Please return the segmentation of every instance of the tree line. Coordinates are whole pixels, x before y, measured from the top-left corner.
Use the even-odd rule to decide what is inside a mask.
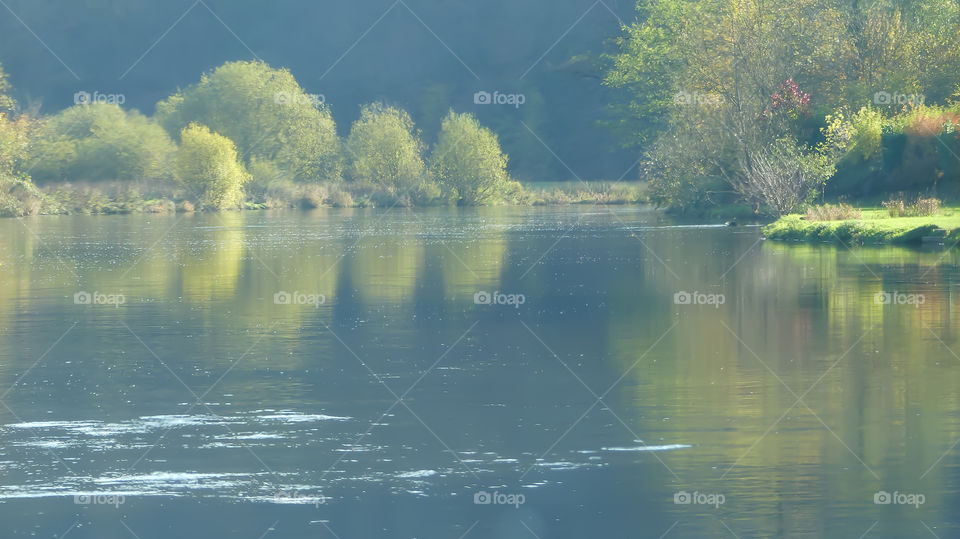
[[[496,135],[469,114],[447,112],[435,143],[428,148],[407,111],[382,103],[366,104],[344,140],[338,136],[334,118],[320,97],[306,93],[287,69],[275,69],[260,61],[229,62],[202,76],[200,81],[159,102],[151,117],[82,95],[81,103],[44,118],[18,114],[7,78],[0,69],[0,213],[18,215],[57,210],[55,197],[46,196],[47,187],[69,184],[92,185],[133,181],[149,189],[164,186],[177,189],[182,209],[230,209],[246,204],[286,204],[292,196],[313,204],[353,205],[355,193],[391,203],[476,205],[498,203],[522,188],[508,175],[508,160]]]
[[[952,0],[800,0],[785,3],[756,0],[640,0],[637,20],[624,29],[604,83],[625,90],[626,97],[618,106],[618,128],[626,142],[641,150],[652,201],[682,211],[734,204],[748,204],[757,213],[779,214],[795,211],[819,199],[845,197],[867,200],[898,191],[937,194],[949,197],[960,196],[960,86],[960,4]]]

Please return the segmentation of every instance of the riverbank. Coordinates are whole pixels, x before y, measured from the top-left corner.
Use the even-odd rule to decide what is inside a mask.
[[[803,215],[787,215],[764,227],[762,232],[766,238],[776,240],[865,244],[878,243],[901,244],[919,244],[926,238],[932,241],[941,241],[949,243],[960,241],[960,207],[943,208],[937,215],[910,217],[891,217],[885,209],[867,209],[861,211],[861,218],[853,219],[826,221],[805,219]]]
[[[115,214],[163,213],[186,212],[209,210],[187,196],[184,190],[169,184],[142,182],[121,182],[58,183],[38,188],[28,181],[21,180],[11,188],[0,191],[0,217],[19,217],[29,215]],[[252,184],[247,190],[243,201],[237,209],[252,210],[289,208],[348,207],[415,207],[447,206],[455,203],[438,195],[426,196],[419,192],[395,193],[370,183],[350,182],[324,183],[272,182],[266,185]],[[619,205],[646,204],[647,200],[644,185],[634,182],[599,182],[580,182],[520,183],[514,181],[501,197],[487,205],[505,205],[528,206],[584,204]]]

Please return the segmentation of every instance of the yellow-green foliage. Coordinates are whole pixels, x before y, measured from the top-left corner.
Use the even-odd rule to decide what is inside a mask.
[[[127,111],[114,104],[95,103],[74,106],[64,110],[43,123],[31,148],[31,167],[33,178],[39,181],[118,180],[166,179],[170,177],[169,159],[174,149],[171,139],[159,124],[135,111]]]
[[[859,219],[863,216],[861,210],[845,203],[840,203],[836,205],[826,204],[816,206],[812,206],[807,209],[805,215],[806,220],[811,221],[827,221],[840,220]]]
[[[438,140],[432,152],[430,161],[431,169],[436,176],[447,195],[459,203],[471,205],[486,203],[498,198],[506,188],[509,177],[507,170],[508,157],[502,152],[497,136],[490,130],[480,125],[476,118],[469,114],[458,114],[451,111],[443,120]]]
[[[342,171],[340,145],[332,115],[320,96],[306,93],[287,69],[274,69],[262,62],[229,62],[202,76],[200,82],[157,104],[157,117],[171,134],[177,133],[191,122],[199,122],[234,141],[245,158],[274,161],[296,181],[340,180]]]
[[[379,103],[363,106],[359,119],[353,125],[345,145],[349,178],[354,181],[372,181],[394,192],[403,192],[416,188],[424,178],[425,167],[422,155],[424,147],[408,113],[402,110]]]
[[[763,229],[764,235],[769,239],[853,243],[911,243],[918,242],[925,236],[935,235],[937,229],[943,230],[942,234],[946,241],[954,242],[960,237],[960,214],[955,209],[933,216],[901,217],[890,217],[885,210],[863,210],[862,218],[837,221],[812,221],[803,219],[798,215],[784,216]]]
[[[206,126],[193,123],[181,131],[181,145],[176,158],[176,179],[206,206],[218,209],[236,208],[243,199],[243,185],[249,180],[249,175],[239,161],[236,146],[230,139],[213,132]]]

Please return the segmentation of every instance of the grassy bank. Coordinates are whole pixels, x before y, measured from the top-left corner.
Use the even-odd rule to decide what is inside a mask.
[[[787,215],[764,227],[763,233],[768,239],[819,242],[836,242],[866,244],[873,243],[886,243],[901,244],[920,243],[924,237],[939,236],[949,243],[960,241],[960,207],[942,208],[937,215],[912,217],[891,217],[886,209],[864,209],[859,219],[832,220],[833,221],[809,220],[800,215]]]
[[[164,213],[200,211],[200,204],[190,199],[185,190],[172,185],[149,182],[120,182],[60,183],[37,187],[27,181],[21,181],[15,187],[0,190],[0,217],[18,217],[28,215]],[[414,192],[398,194],[370,182],[298,183],[286,181],[278,181],[265,184],[254,183],[248,187],[240,208],[248,210],[286,208],[351,207],[416,207],[450,205],[456,203],[440,196]],[[527,206],[542,205],[594,204],[644,204],[647,200],[642,184],[626,182],[559,182],[547,184],[511,182],[510,188],[490,204]]]

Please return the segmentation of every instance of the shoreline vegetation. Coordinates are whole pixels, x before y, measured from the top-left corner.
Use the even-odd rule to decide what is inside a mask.
[[[633,204],[647,202],[644,186],[638,182],[575,182],[525,185],[512,178],[497,135],[470,114],[448,111],[433,145],[426,144],[407,111],[381,102],[365,105],[346,136],[341,137],[331,111],[320,96],[307,93],[287,70],[252,61],[227,63],[202,76],[200,81],[157,103],[152,117],[119,106],[126,100],[78,92],[75,105],[50,116],[32,116],[20,111],[15,100],[9,96],[10,84],[0,67],[0,216],[91,213],[156,213],[278,208],[427,206],[450,205]]]
[[[76,215],[198,212],[214,208],[199,208],[185,196],[184,191],[173,187],[160,188],[141,182],[118,182],[66,183],[34,189],[35,211],[12,212],[0,210],[0,217],[16,217],[30,215]],[[269,188],[245,193],[245,198],[238,206],[217,211],[246,210],[338,208],[431,207],[450,204],[441,202],[413,205],[410,200],[368,184],[320,183],[305,185],[293,183],[274,183]],[[625,205],[646,204],[646,198],[642,184],[622,182],[591,182],[585,185],[578,182],[551,182],[546,185],[530,184],[516,186],[509,199],[496,203],[503,205],[530,206],[590,204],[604,205]]]
[[[625,26],[605,75],[604,84],[622,90],[614,125],[641,155],[641,178],[648,182],[650,202],[677,212],[698,215],[715,208],[747,203],[756,215],[774,219],[790,215],[767,229],[773,237],[821,239],[837,234],[848,239],[912,241],[933,227],[951,225],[941,220],[892,222],[865,212],[863,219],[815,224],[797,215],[826,202],[850,201],[864,205],[895,193],[959,200],[960,192],[960,3],[937,0],[853,3],[830,0],[771,5],[755,2],[672,0],[643,0],[637,4],[638,18]]]
[[[858,209],[847,204],[812,206],[804,215],[792,214],[784,216],[763,228],[762,233],[768,239],[776,240],[854,244],[955,244],[960,242],[960,206],[941,209],[939,199],[921,198],[909,203],[895,197],[883,203],[881,208]]]

